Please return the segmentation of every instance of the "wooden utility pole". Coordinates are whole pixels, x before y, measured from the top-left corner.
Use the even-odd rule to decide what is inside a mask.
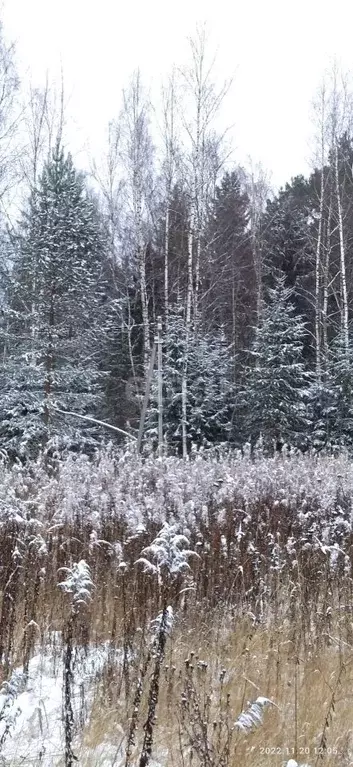
[[[163,387],[162,364],[162,320],[160,316],[157,319],[157,334],[158,364],[158,456],[161,457],[163,453]]]

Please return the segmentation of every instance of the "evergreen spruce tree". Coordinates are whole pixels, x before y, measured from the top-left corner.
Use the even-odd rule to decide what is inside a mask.
[[[296,316],[294,307],[291,301],[293,291],[285,286],[285,276],[281,275],[275,278],[274,288],[268,290],[269,299],[263,310],[262,323],[256,330],[252,350],[253,364],[249,369],[243,393],[243,402],[239,402],[239,408],[245,415],[245,430],[253,445],[261,436],[265,450],[271,452],[275,449],[279,450],[283,444],[300,447],[306,444],[306,431],[309,424],[306,401],[308,392],[309,377],[303,361],[303,345],[305,334],[305,327],[300,317]]]
[[[311,423],[310,438],[309,443],[311,448],[316,452],[330,447],[333,433],[333,428],[335,420],[335,386],[330,374],[327,370],[320,381],[315,380],[310,387],[309,394],[309,415]]]
[[[215,195],[210,207],[207,231],[208,247],[204,258],[205,264],[203,278],[204,287],[207,291],[207,296],[203,302],[203,326],[209,330],[222,326],[229,341],[233,341],[234,348],[243,348],[249,344],[249,329],[253,323],[256,303],[254,263],[251,248],[251,234],[249,226],[249,198],[242,188],[240,170],[224,173],[219,185],[215,190]]]
[[[228,442],[230,435],[233,400],[231,377],[231,360],[222,333],[203,334],[193,331],[189,339],[187,378],[187,435],[188,451],[192,446],[207,447]],[[186,341],[185,322],[182,310],[171,313],[168,326],[168,333],[164,340],[163,367],[163,416],[164,436],[168,451],[182,453],[182,406],[181,391],[183,364]],[[157,439],[158,405],[157,398],[157,375],[155,375],[152,386],[151,401],[147,416],[146,427],[146,436],[156,445]]]
[[[331,433],[331,440],[334,445],[351,448],[353,444],[353,351],[352,346],[346,351],[343,336],[341,332],[331,345],[331,353],[329,362],[330,366],[330,376],[333,383],[334,402],[333,403],[333,421]]]
[[[327,367],[321,383],[316,385],[312,388],[310,401],[311,405],[312,430],[311,443],[315,450],[347,448],[351,450],[353,445],[353,350],[351,346],[346,350],[343,336],[340,332],[332,342],[329,352]]]
[[[315,314],[314,310],[315,298],[315,248],[316,224],[313,215],[316,211],[319,195],[312,177],[309,181],[300,176],[295,178],[281,190],[273,200],[269,200],[263,222],[262,246],[264,285],[273,288],[275,275],[279,271],[285,275],[287,288],[292,288],[291,302],[294,306],[296,314],[303,316],[308,331],[304,339],[304,357],[309,360],[312,356],[312,348],[311,339],[314,334]]]
[[[103,298],[102,263],[104,252],[98,212],[85,190],[83,178],[75,169],[70,155],[66,156],[58,142],[51,159],[45,165],[37,188],[33,190],[23,220],[13,267],[7,322],[3,328],[4,359],[1,372],[0,437],[3,446],[13,455],[33,455],[52,438],[59,438],[59,444],[71,447],[94,444],[95,432],[77,420],[57,415],[52,406],[94,416],[101,390],[99,366],[99,335]]]

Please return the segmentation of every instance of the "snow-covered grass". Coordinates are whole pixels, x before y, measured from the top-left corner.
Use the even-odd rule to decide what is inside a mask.
[[[301,506],[303,513],[314,512],[318,505],[323,512],[332,511],[338,496],[351,498],[353,491],[353,463],[343,455],[336,457],[309,457],[300,455],[287,458],[279,456],[272,459],[259,458],[255,461],[231,452],[218,456],[212,453],[199,454],[187,462],[172,457],[156,460],[152,457],[144,459],[130,452],[103,451],[92,461],[84,455],[70,457],[59,462],[57,469],[49,476],[44,461],[10,467],[3,463],[0,467],[0,519],[21,521],[33,512],[39,522],[71,522],[78,516],[83,517],[98,533],[107,518],[121,519],[133,532],[152,522],[159,527],[166,521],[196,527],[202,514],[207,522],[209,508],[216,509],[221,517],[225,506],[239,500],[241,507],[268,500],[289,508]]]
[[[63,458],[48,468],[45,459],[26,465],[0,465],[0,685],[0,756],[5,764],[60,764],[69,739],[80,764],[145,765],[144,753],[162,765],[196,763],[203,767],[228,767],[234,764],[282,764],[292,758],[312,765],[323,751],[327,765],[336,763],[334,748],[352,759],[352,745],[345,729],[352,716],[353,580],[353,467],[348,458],[294,456],[252,460],[234,453],[194,455],[191,460],[142,458],[131,453],[106,450],[91,460],[83,456]],[[260,751],[273,746],[277,752]]]
[[[22,668],[15,670],[9,680],[9,685],[17,687],[16,692],[9,701],[8,689],[4,688],[0,695],[0,740],[2,742],[1,755],[3,763],[12,765],[29,764],[53,765],[62,763],[64,736],[64,728],[62,712],[63,704],[63,663],[61,655],[52,650],[39,653],[31,657],[26,674]],[[92,704],[92,696],[95,682],[103,670],[108,658],[108,646],[83,651],[78,648],[75,653],[75,682],[72,699],[77,725],[76,741],[80,740],[80,721],[83,727],[89,716]],[[17,678],[25,680],[20,686],[17,685]]]
[[[161,682],[152,766],[181,765],[191,762],[199,767],[206,765],[282,765],[296,754],[298,763],[314,764],[321,753],[324,758],[317,761],[329,765],[349,763],[352,757],[352,708],[351,692],[353,681],[352,653],[350,648],[343,649],[341,657],[334,644],[317,652],[314,657],[300,658],[298,665],[295,649],[284,627],[274,630],[264,627],[254,627],[250,621],[244,621],[230,632],[230,619],[227,630],[224,622],[220,633],[214,620],[203,633],[199,628],[186,632],[182,623],[169,640]],[[63,667],[57,642],[56,650],[35,655],[30,663],[26,691],[22,690],[13,701],[9,734],[2,748],[1,759],[3,765],[60,765],[64,763],[64,730],[62,722],[62,693]],[[109,644],[87,651],[77,651],[73,700],[76,725],[74,751],[81,765],[124,765],[130,719],[133,711],[133,699],[128,704],[122,691],[108,691],[106,674],[109,667]],[[146,684],[140,711],[140,720],[129,764],[139,767],[144,723],[148,705]],[[121,655],[114,659],[115,676],[109,682],[118,684]],[[326,716],[332,714],[323,746]],[[335,713],[331,711],[333,693]]]

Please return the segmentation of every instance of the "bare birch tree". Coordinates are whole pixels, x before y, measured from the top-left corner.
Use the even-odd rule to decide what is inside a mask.
[[[22,115],[22,130],[24,134],[23,146],[21,151],[20,160],[21,175],[24,183],[24,191],[26,195],[36,187],[42,167],[49,157],[57,141],[62,139],[65,123],[65,109],[64,82],[62,74],[60,91],[51,83],[47,72],[44,87],[36,87],[30,82],[28,90],[24,95],[24,101]]]
[[[21,115],[21,106],[19,100],[19,79],[17,74],[15,56],[15,48],[13,44],[8,44],[4,37],[2,24],[0,22],[0,202],[3,212],[8,217],[8,211],[12,204],[12,194],[16,195],[19,181],[18,165],[19,147],[19,139],[18,134]]]
[[[129,208],[128,212],[130,220],[132,235],[132,245],[137,264],[140,291],[143,331],[144,362],[146,371],[151,348],[150,339],[150,327],[146,273],[146,253],[150,232],[150,200],[152,181],[152,143],[149,130],[149,103],[142,86],[140,72],[136,71],[133,76],[129,86],[123,93],[123,108],[121,116],[122,158],[123,165],[126,175],[126,197]]]
[[[163,103],[163,131],[164,155],[162,164],[165,189],[164,188],[165,200],[165,221],[164,244],[164,307],[165,327],[168,328],[169,300],[169,253],[170,231],[171,198],[173,186],[176,180],[177,162],[178,148],[177,137],[176,114],[177,110],[175,69],[173,69],[167,85],[162,91]]]
[[[216,144],[212,126],[231,83],[226,83],[218,91],[213,81],[214,59],[209,59],[205,27],[197,29],[195,36],[190,40],[191,62],[181,72],[183,84],[183,105],[182,109],[184,134],[184,161],[189,193],[189,219],[186,310],[186,339],[182,381],[182,435],[183,457],[187,454],[187,425],[186,421],[187,405],[187,373],[189,340],[192,312],[196,322],[198,313],[201,276],[201,263],[202,241],[206,219],[206,214],[210,188],[214,187],[217,179],[215,172],[215,155],[208,150],[215,148]],[[221,163],[217,163],[219,172]]]
[[[250,224],[252,251],[256,284],[256,317],[257,325],[259,325],[262,311],[263,289],[263,258],[261,238],[261,224],[267,201],[271,193],[270,181],[268,175],[261,164],[254,165],[251,161],[250,166],[247,176],[246,190],[249,198]]]
[[[102,205],[103,213],[109,236],[110,253],[112,274],[115,287],[115,271],[119,258],[119,251],[122,234],[119,210],[122,205],[122,198],[124,183],[122,174],[121,153],[121,126],[119,120],[113,120],[108,124],[106,149],[99,161],[93,160],[91,164],[91,171],[94,179],[98,187],[102,200]]]
[[[126,230],[134,229],[134,223],[129,217],[131,210],[125,199],[126,194],[129,190],[129,161],[124,143],[122,119],[121,113],[118,118],[111,120],[108,126],[106,147],[99,161],[93,160],[91,164],[92,175],[98,187],[101,200],[101,208],[108,235],[109,246],[106,267],[108,273],[110,304],[107,308],[111,313],[116,335],[123,347],[126,338],[130,367],[125,388],[125,395],[129,402],[139,403],[140,385],[144,381],[137,375],[132,337],[135,327],[135,322],[132,315],[130,290],[131,272],[135,265],[131,263],[131,252],[135,247],[135,236],[126,236]]]
[[[214,189],[223,162],[221,158],[221,137],[217,137],[213,129],[213,125],[219,113],[222,102],[231,85],[229,81],[217,90],[213,79],[215,60],[209,57],[207,46],[207,37],[205,28],[198,28],[194,37],[190,39],[191,63],[182,72],[184,102],[182,110],[184,133],[185,170],[188,178],[191,230],[193,245],[192,249],[195,254],[195,264],[193,269],[194,281],[194,313],[197,314],[200,288],[200,276],[202,241],[210,192]]]
[[[341,297],[341,329],[343,336],[345,352],[348,356],[349,338],[348,307],[348,301],[346,271],[346,255],[341,194],[339,176],[339,140],[343,133],[345,127],[345,123],[351,118],[350,109],[348,110],[346,84],[343,82],[343,91],[339,95],[336,67],[333,72],[333,84],[331,110],[330,118],[331,122],[331,149],[333,157],[334,169],[334,184],[336,199],[338,224],[340,257]]]
[[[347,355],[349,344],[349,301],[347,275],[347,261],[348,257],[346,240],[345,223],[347,212],[344,207],[341,166],[340,147],[343,136],[351,137],[352,131],[353,107],[353,92],[350,88],[347,76],[340,73],[335,62],[332,69],[325,77],[319,91],[315,106],[317,149],[315,161],[319,182],[318,195],[317,230],[315,245],[315,366],[317,381],[321,380],[323,364],[326,368],[328,349],[329,300],[331,292],[338,305],[340,316],[340,325],[344,348]],[[331,264],[333,236],[338,236],[338,276],[335,271],[335,261]],[[339,277],[339,291],[335,288]]]
[[[321,382],[322,370],[322,355],[327,356],[327,320],[328,298],[329,252],[326,247],[324,263],[323,261],[324,239],[324,218],[326,202],[327,170],[325,175],[325,167],[328,161],[327,142],[327,95],[325,82],[323,82],[318,95],[318,99],[315,105],[315,115],[318,133],[318,151],[315,164],[318,169],[319,179],[319,207],[317,227],[317,236],[315,246],[315,370],[317,382]],[[324,324],[326,329],[324,342]]]
[[[329,195],[327,217],[324,245],[323,277],[322,318],[322,347],[323,359],[326,369],[328,357],[328,311],[329,289],[330,267],[331,241],[332,213],[332,191],[329,189]]]

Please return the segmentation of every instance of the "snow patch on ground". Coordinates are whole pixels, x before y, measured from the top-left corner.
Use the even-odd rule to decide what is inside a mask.
[[[29,663],[28,678],[23,682],[23,669],[16,669],[9,681],[8,687],[12,690],[17,687],[19,694],[10,696],[6,690],[0,694],[0,742],[2,746],[0,750],[0,765],[41,765],[45,767],[53,767],[62,763],[64,750],[64,733],[62,717],[63,697],[63,661],[54,653],[37,654]],[[103,645],[102,647],[76,651],[73,704],[75,715],[75,721],[84,723],[88,721],[92,704],[93,692],[93,683],[103,668],[108,659],[109,646]],[[95,760],[95,764],[112,764],[112,755],[116,756],[117,747],[107,749],[102,745],[102,759]],[[79,745],[79,732],[77,736]]]

